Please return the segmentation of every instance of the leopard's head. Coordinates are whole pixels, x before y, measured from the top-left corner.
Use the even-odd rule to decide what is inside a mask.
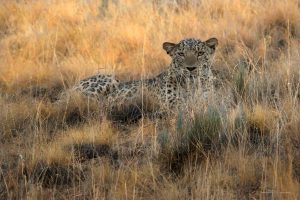
[[[215,38],[211,38],[203,42],[201,40],[197,39],[189,38],[190,39],[185,39],[176,44],[177,43],[173,43],[167,42],[163,43],[163,49],[171,56],[172,60],[172,64],[178,69],[179,69],[191,72],[197,71],[197,70],[209,67],[210,63],[210,60],[214,53],[217,45],[218,45],[218,40]]]

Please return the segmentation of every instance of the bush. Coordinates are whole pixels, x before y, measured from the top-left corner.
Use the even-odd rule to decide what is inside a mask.
[[[174,174],[177,175],[181,174],[185,163],[190,163],[185,160],[191,159],[196,161],[200,161],[203,156],[216,151],[221,145],[221,141],[219,136],[222,128],[221,116],[216,107],[209,107],[206,111],[197,113],[192,119],[184,120],[181,112],[178,114],[176,122],[176,131],[173,137],[169,137],[166,131],[161,132],[159,136],[158,135],[158,140],[161,146],[161,160],[164,165],[170,171]]]
[[[217,109],[213,107],[209,107],[206,112],[196,114],[195,118],[193,119],[192,120],[190,127],[191,127],[187,132],[186,136],[187,138],[189,148],[206,152],[207,151],[213,148],[218,146],[219,136],[220,131],[222,126],[221,121],[221,117],[218,110]]]

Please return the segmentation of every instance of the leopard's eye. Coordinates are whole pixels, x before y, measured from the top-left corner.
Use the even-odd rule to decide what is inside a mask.
[[[198,56],[202,56],[204,53],[205,52],[202,51],[198,52]]]
[[[178,56],[184,56],[184,53],[180,52],[176,54],[180,55]]]

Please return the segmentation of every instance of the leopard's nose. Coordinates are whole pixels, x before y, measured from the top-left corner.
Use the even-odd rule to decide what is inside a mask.
[[[185,61],[184,59],[185,64],[189,66],[193,66],[196,62],[197,61],[197,57],[196,56],[192,54],[188,54],[187,56],[186,54]]]

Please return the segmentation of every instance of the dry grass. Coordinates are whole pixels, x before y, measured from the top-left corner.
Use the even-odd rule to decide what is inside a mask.
[[[101,1],[79,1],[75,0],[55,1],[10,1],[0,0],[0,194],[0,199],[191,199],[300,199],[300,193],[300,66],[300,9],[298,0],[275,0],[259,1],[233,0],[174,1],[121,1],[117,4],[111,3],[105,13],[101,6]],[[134,123],[127,124],[127,116],[131,109],[137,109],[129,105],[109,112],[98,103],[72,93],[65,95],[64,91],[86,76],[96,73],[114,73],[121,80],[138,79],[152,76],[165,69],[170,60],[160,46],[166,41],[175,42],[188,37],[196,37],[204,40],[210,37],[218,37],[219,43],[212,68],[216,76],[217,97],[208,103],[195,99],[187,102],[186,109],[166,119],[149,119],[142,113],[135,113]],[[149,110],[160,107],[149,100]],[[116,123],[125,119],[125,123]],[[116,121],[113,114],[118,115]]]

